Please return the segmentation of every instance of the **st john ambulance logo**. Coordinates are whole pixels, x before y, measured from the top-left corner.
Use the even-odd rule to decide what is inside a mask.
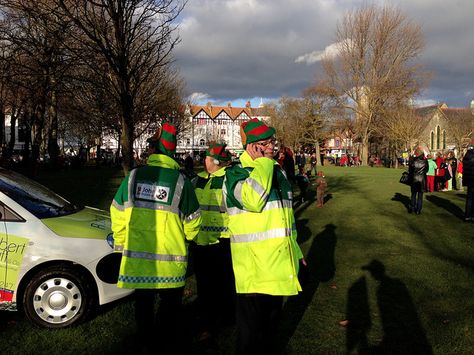
[[[168,193],[167,189],[166,189],[162,187],[158,187],[156,191],[156,192],[155,196],[157,200],[162,201],[167,201]]]

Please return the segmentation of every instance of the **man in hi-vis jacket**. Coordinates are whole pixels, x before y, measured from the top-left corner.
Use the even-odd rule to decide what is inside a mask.
[[[296,240],[296,228],[292,205],[292,189],[284,173],[277,162],[273,160],[275,141],[273,128],[255,118],[241,124],[241,136],[245,150],[240,157],[240,164],[226,169],[226,175],[223,189],[225,196],[226,209],[229,216],[229,226],[232,258],[237,296],[236,308],[237,338],[237,354],[250,354],[273,353],[275,332],[285,296],[297,295],[301,288],[298,278],[299,260],[304,258]]]
[[[176,127],[166,122],[155,135],[148,139],[150,154],[147,161],[147,165],[132,169],[122,182],[110,208],[115,246],[115,250],[123,252],[117,287],[135,289],[135,312],[139,345],[144,348],[159,346],[160,351],[168,352],[172,349],[179,352],[182,342],[182,320],[180,316],[187,264],[188,249],[186,241],[193,240],[199,231],[201,222],[200,209],[192,184],[179,170],[179,164],[172,158],[176,148]],[[154,306],[156,293],[160,294],[160,306],[155,317]]]

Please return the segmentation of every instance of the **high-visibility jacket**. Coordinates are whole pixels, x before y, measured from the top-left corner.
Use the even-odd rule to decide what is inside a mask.
[[[241,166],[234,166],[226,169],[226,176],[223,189],[225,197],[226,208],[229,215],[229,224],[232,258],[237,293],[257,293],[273,295],[294,295],[302,290],[297,277],[299,265],[299,261],[303,256],[296,240],[297,235],[295,221],[292,206],[292,193],[291,186],[280,167],[274,160],[264,157],[253,160],[245,151],[240,158]]]
[[[222,189],[225,175],[225,167],[224,167],[210,174],[205,171],[201,172],[192,180],[195,190],[196,195],[200,205],[202,219],[202,223],[198,234],[194,241],[199,245],[209,245],[219,243],[218,238],[229,238],[228,227],[228,218],[223,201]]]
[[[147,161],[147,166],[139,167],[131,171],[122,182],[115,196],[110,208],[114,238],[115,250],[123,253],[117,286],[123,288],[174,288],[184,286],[187,264],[187,245],[184,241],[194,239],[198,232],[201,222],[199,205],[192,184],[179,170],[179,165],[170,157],[160,154],[152,154]]]

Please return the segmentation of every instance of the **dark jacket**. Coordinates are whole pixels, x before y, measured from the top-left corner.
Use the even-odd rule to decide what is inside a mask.
[[[463,172],[462,185],[465,186],[474,187],[474,149],[469,149],[466,153],[463,159]]]
[[[424,159],[423,156],[419,156],[421,157],[414,157],[409,163],[409,176],[410,180],[412,183],[412,185],[417,184],[421,184],[421,186],[424,186],[426,179],[426,174],[428,170],[428,164],[427,160]]]

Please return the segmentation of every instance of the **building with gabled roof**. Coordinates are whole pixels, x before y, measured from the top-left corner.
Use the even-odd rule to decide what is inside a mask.
[[[461,149],[465,143],[468,143],[472,134],[472,123],[474,118],[473,114],[469,108],[450,108],[444,102],[439,104],[417,108],[415,110],[416,115],[427,120],[426,126],[423,131],[421,141],[429,149],[431,153],[444,152],[447,150],[455,150],[455,153],[459,153],[457,150]],[[459,129],[456,133],[457,127],[452,126],[460,121],[464,123],[460,126],[465,126],[465,131],[461,138],[461,142],[456,142],[455,136],[460,136]]]
[[[266,109],[262,105],[257,108],[252,108],[249,100],[244,107],[233,107],[230,102],[227,106],[216,106],[209,103],[206,105],[188,105],[185,114],[189,118],[190,124],[187,129],[178,135],[177,153],[191,152],[198,153],[206,150],[211,141],[222,142],[227,144],[227,149],[235,152],[239,152],[243,150],[240,135],[240,127],[241,123],[255,117],[261,120],[267,120],[269,116]]]

